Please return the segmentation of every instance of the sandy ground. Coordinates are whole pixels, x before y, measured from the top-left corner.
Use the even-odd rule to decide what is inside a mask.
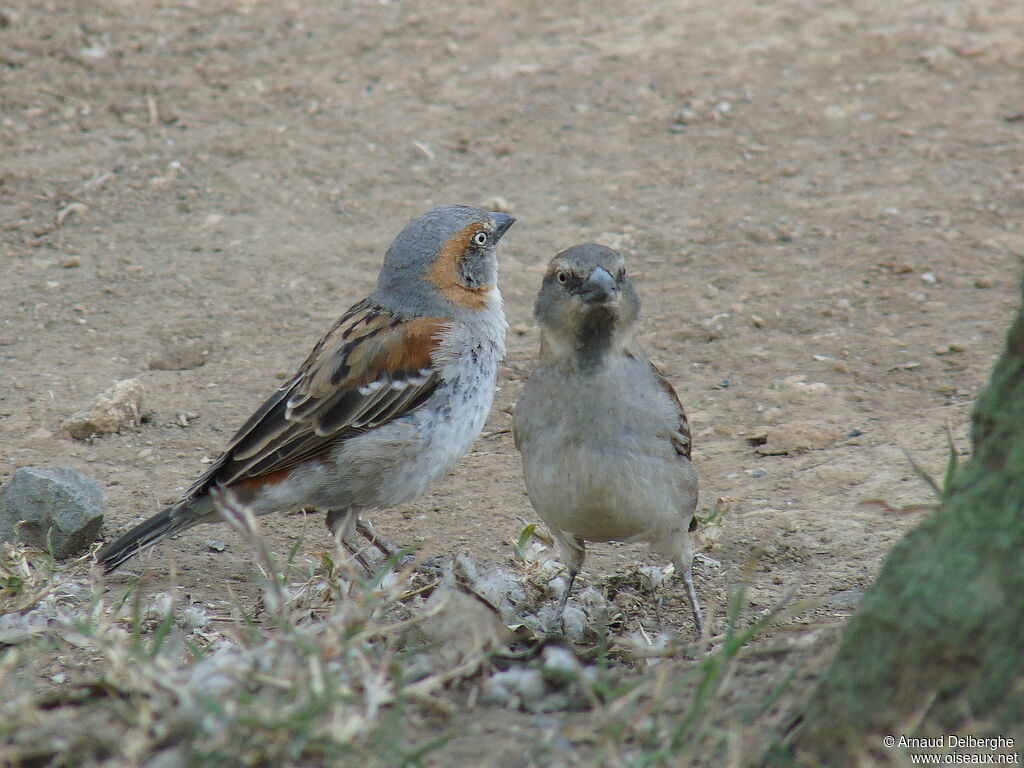
[[[879,498],[898,508],[933,498],[902,455],[905,448],[938,477],[945,469],[948,423],[963,451],[971,401],[985,381],[1014,308],[1024,248],[1024,4],[1001,2],[741,2],[562,2],[153,2],[39,0],[0,7],[0,483],[21,466],[68,464],[96,479],[106,496],[107,537],[177,498],[260,401],[300,362],[322,329],[371,288],[386,244],[407,220],[438,203],[505,204],[520,220],[501,244],[502,289],[511,328],[494,411],[474,451],[418,503],[374,515],[378,530],[395,542],[504,564],[530,512],[508,426],[538,344],[530,309],[547,259],[579,241],[601,241],[625,253],[644,301],[643,343],[676,385],[693,425],[702,514],[721,517],[712,530],[696,574],[698,592],[720,620],[728,589],[751,572],[747,617],[759,615],[789,590],[817,601],[797,621],[828,621],[848,616],[889,546],[919,518],[861,502]],[[252,595],[253,558],[227,529],[210,527],[182,535],[125,570],[170,573],[189,598],[217,606],[233,591]],[[151,417],[142,428],[86,443],[70,439],[59,422],[123,377],[141,380]],[[319,519],[279,515],[263,521],[280,552],[302,535],[305,554],[328,543]],[[647,555],[632,546],[591,546],[586,578],[599,586]],[[693,630],[678,583],[662,591],[661,619],[680,635]],[[489,726],[471,719],[449,755],[470,754]],[[655,626],[649,604],[627,620]],[[228,543],[221,553],[204,545],[209,537]]]

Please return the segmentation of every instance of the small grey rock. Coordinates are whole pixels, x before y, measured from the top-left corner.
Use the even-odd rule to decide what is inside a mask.
[[[46,551],[48,535],[55,557],[66,558],[82,553],[98,538],[103,522],[102,493],[94,481],[67,466],[51,467],[24,467],[17,470],[10,483],[0,495],[0,539],[22,543]]]

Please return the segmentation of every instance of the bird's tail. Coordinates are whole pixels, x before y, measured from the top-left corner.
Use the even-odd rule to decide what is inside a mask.
[[[169,536],[183,531],[209,519],[203,511],[195,508],[193,501],[185,501],[172,506],[137,525],[101,549],[97,556],[97,561],[105,573],[110,573],[136,554]]]

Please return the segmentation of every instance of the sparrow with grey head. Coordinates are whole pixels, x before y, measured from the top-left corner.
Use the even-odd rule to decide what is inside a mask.
[[[435,209],[408,223],[387,249],[374,292],[350,308],[320,339],[296,373],[251,415],[222,453],[179,501],[110,542],[98,553],[98,562],[108,573],[145,548],[200,523],[219,522],[213,498],[217,489],[229,491],[257,515],[311,506],[326,510],[329,530],[345,540],[363,511],[408,502],[421,494],[466,453],[482,429],[493,399],[497,367],[504,354],[505,319],[498,285],[495,246],[515,220],[511,215],[449,204]]]

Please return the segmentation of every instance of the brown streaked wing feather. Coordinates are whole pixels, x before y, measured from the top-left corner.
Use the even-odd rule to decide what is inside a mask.
[[[398,418],[420,406],[440,384],[431,358],[439,342],[439,334],[448,327],[445,320],[423,317],[405,323],[366,299],[352,308],[324,334],[292,380],[267,400],[235,435],[225,452],[193,487],[190,493],[200,493],[214,484],[226,486],[293,467],[301,461],[324,454],[332,444]]]
[[[652,371],[658,384],[675,404],[678,411],[678,422],[677,427],[672,436],[672,442],[676,452],[688,459],[691,458],[692,439],[688,420],[678,395],[670,382],[653,363],[645,359]]]

